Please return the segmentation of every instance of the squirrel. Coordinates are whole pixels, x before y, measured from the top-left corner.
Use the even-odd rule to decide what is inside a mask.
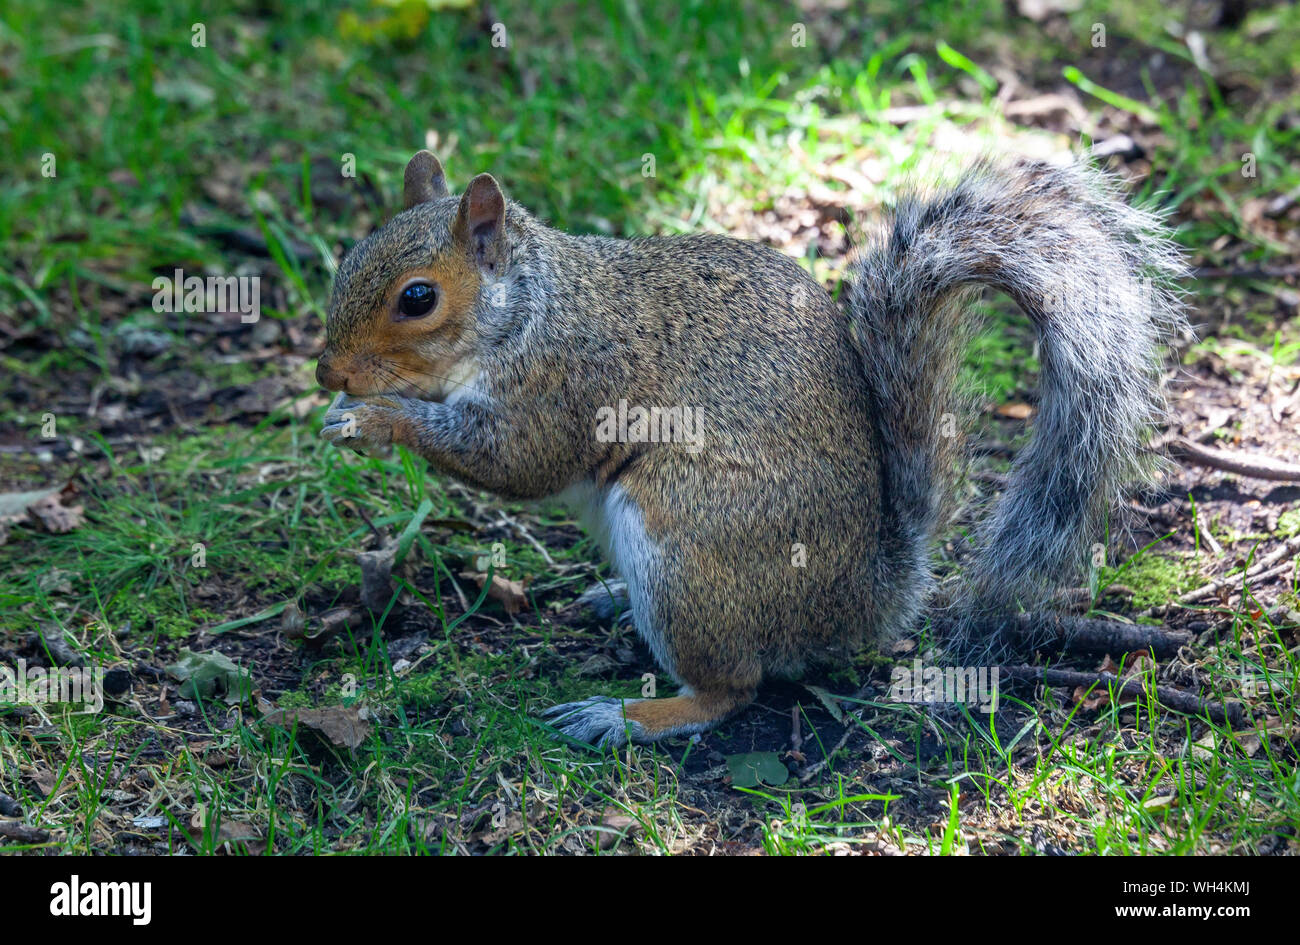
[[[808,663],[916,630],[934,588],[929,547],[945,507],[959,440],[950,430],[957,371],[972,320],[970,296],[983,285],[1009,294],[1036,326],[1041,362],[1041,400],[1032,441],[1017,457],[1002,495],[980,530],[962,594],[964,613],[1019,612],[1045,602],[1054,588],[1075,575],[1125,485],[1148,474],[1141,439],[1162,412],[1160,350],[1183,325],[1177,281],[1186,269],[1158,214],[1127,204],[1115,179],[1082,159],[1062,167],[1023,159],[980,158],[946,191],[904,198],[851,258],[844,307],[797,263],[772,247],[712,234],[623,239],[560,233],[508,198],[491,174],[479,174],[455,197],[435,156],[421,150],[404,169],[404,210],[345,254],[335,276],[316,378],[337,395],[321,434],[335,444],[368,448],[400,443],[449,477],[513,500],[563,496],[576,502],[622,580],[609,587],[660,665],[681,686],[675,696],[646,699],[589,698],[547,711],[557,729],[584,742],[614,746],[702,732],[747,707],[764,677],[795,675]]]

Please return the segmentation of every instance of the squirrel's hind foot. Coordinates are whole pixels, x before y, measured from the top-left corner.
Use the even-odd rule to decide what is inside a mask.
[[[686,690],[683,694],[667,698],[621,700],[611,697],[599,696],[550,708],[542,713],[543,717],[554,720],[557,728],[567,736],[602,747],[606,746],[621,747],[629,742],[646,743],[674,735],[688,735],[703,732],[744,708],[753,700],[754,691],[727,690],[719,692],[697,693]]]
[[[574,606],[580,608],[590,608],[602,621],[617,617],[620,624],[631,623],[630,599],[627,582],[623,580],[612,580],[594,584],[580,595],[575,601]]]

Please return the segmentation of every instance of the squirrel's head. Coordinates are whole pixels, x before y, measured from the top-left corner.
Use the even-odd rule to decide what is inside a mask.
[[[357,396],[391,393],[440,400],[471,376],[480,292],[498,277],[508,262],[509,246],[505,232],[507,205],[498,183],[487,173],[474,178],[459,198],[449,195],[441,163],[430,152],[421,150],[409,161],[404,174],[404,210],[386,225],[352,248],[342,261],[336,275],[326,322],[326,347],[319,360],[316,376],[323,387]]]

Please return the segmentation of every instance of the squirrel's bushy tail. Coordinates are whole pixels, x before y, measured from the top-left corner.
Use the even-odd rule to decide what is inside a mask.
[[[1004,493],[979,533],[979,552],[967,574],[966,604],[982,611],[1031,607],[1057,584],[1075,577],[1089,545],[1101,539],[1101,524],[1126,483],[1142,476],[1141,438],[1163,410],[1158,349],[1184,325],[1175,281],[1186,267],[1156,214],[1127,205],[1115,179],[1083,163],[1065,167],[983,160],[945,194],[905,200],[854,262],[848,301],[855,335],[877,403],[884,454],[886,534],[925,582],[904,612],[916,613],[929,582],[929,548],[954,460],[953,388],[968,332],[970,294],[977,285],[991,286],[1008,294],[1033,319],[1040,341],[1041,397],[1033,438],[1016,460]]]

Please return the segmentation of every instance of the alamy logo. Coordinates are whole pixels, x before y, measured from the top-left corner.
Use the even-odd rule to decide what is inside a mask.
[[[81,882],[77,874],[73,874],[68,882],[54,883],[51,887],[50,914],[59,917],[84,916],[130,916],[134,925],[143,926],[151,922],[151,882]]]
[[[701,451],[703,444],[702,417],[700,409],[688,406],[672,407],[645,407],[629,404],[626,399],[619,399],[617,407],[603,406],[596,411],[596,440],[603,443],[681,443],[688,452],[695,453]]]
[[[920,659],[915,659],[911,668],[900,665],[893,669],[888,697],[893,701],[912,703],[976,703],[982,713],[990,713],[997,709],[1000,667],[948,667],[924,666]]]
[[[175,269],[173,277],[159,276],[151,283],[154,290],[152,305],[155,312],[179,312],[204,313],[238,312],[243,323],[256,323],[260,317],[260,276],[211,276],[207,277],[185,276],[183,270]]]
[[[84,706],[82,714],[99,713],[104,707],[103,667],[28,667],[25,659],[18,659],[16,667],[0,665],[0,705],[24,705],[77,704]]]

